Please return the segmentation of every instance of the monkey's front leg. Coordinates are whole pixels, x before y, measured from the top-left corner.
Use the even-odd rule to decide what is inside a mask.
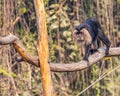
[[[89,51],[90,53],[91,44],[87,44],[86,47],[85,51],[85,55],[83,59],[87,61],[88,61]]]

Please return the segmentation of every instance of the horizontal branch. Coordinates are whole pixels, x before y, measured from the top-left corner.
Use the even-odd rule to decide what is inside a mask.
[[[89,55],[88,61],[89,59],[89,64],[85,61],[83,60],[79,62],[75,63],[67,64],[54,63],[50,63],[49,62],[50,66],[51,71],[59,72],[66,71],[78,71],[88,68],[90,66],[91,66],[100,60],[104,58],[105,54],[105,50],[104,48],[100,48],[99,51],[94,54],[90,56]],[[19,39],[19,38],[11,34],[9,34],[9,35],[5,37],[1,37],[0,40],[0,45],[14,44],[13,45],[13,46],[19,54],[20,54],[24,61],[28,62],[29,63],[38,67],[39,67],[39,60],[37,56],[32,56],[29,54],[28,53],[26,49],[22,43]],[[120,47],[116,47],[118,48],[110,48],[109,53],[108,57],[109,56],[119,56],[120,54]]]
[[[105,57],[105,49],[103,48],[101,48],[97,50],[99,51],[93,54],[94,55],[89,56],[88,61],[89,59],[89,65],[86,61],[82,60],[80,62],[68,64],[60,64],[56,63],[56,64],[51,63],[51,65],[50,66],[52,71],[62,72],[63,71],[78,71],[83,70],[91,66]],[[116,47],[118,48],[110,48],[109,53],[110,54],[106,57],[115,56],[119,56],[120,54],[120,47]]]

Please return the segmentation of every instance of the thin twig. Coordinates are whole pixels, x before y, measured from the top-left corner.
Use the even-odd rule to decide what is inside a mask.
[[[79,96],[90,88],[98,82],[104,78],[108,75],[113,72],[120,67],[120,65],[111,70],[110,68],[110,71],[108,71],[103,74],[94,82],[86,88],[83,90],[78,94],[76,95]]]

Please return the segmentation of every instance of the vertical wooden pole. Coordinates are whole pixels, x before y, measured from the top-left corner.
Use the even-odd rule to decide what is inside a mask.
[[[52,96],[52,82],[51,78],[50,69],[48,62],[48,54],[49,56],[48,47],[48,37],[47,33],[46,20],[44,5],[44,4],[43,0],[34,0],[35,9],[36,11],[36,15],[37,19],[35,20],[37,20],[38,34],[39,36],[38,37],[39,41],[38,46],[38,51],[40,62],[40,66],[42,78],[43,88],[44,92],[44,96]]]

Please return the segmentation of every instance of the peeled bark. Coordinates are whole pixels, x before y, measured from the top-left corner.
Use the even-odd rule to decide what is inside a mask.
[[[38,53],[40,61],[40,69],[42,77],[42,81],[44,93],[44,96],[51,96],[53,95],[52,90],[52,83],[50,69],[48,62],[48,57],[49,53],[48,49],[49,51],[48,46],[48,37],[46,23],[46,18],[45,13],[44,4],[43,0],[34,0],[34,2],[36,13],[36,17],[38,18],[36,18],[38,30]]]

